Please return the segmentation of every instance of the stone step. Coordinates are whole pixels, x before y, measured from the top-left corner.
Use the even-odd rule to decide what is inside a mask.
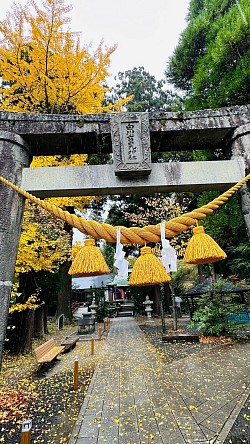
[[[131,316],[133,316],[133,311],[119,311],[118,313],[118,317]]]

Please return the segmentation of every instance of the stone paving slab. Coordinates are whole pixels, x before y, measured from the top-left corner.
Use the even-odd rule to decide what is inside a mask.
[[[99,444],[103,443],[122,444],[217,444],[221,444],[229,432],[228,417],[231,428],[233,414],[249,392],[250,374],[250,344],[219,347],[211,350],[206,354],[197,354],[168,364],[162,359],[145,337],[133,318],[117,318],[112,321],[110,331],[99,363],[94,374],[70,440],[68,444]]]

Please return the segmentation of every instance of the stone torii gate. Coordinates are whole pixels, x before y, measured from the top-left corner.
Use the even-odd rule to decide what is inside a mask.
[[[53,115],[0,112],[0,175],[40,198],[59,196],[101,195],[140,193],[148,194],[158,192],[216,190],[226,190],[243,178],[250,164],[250,105],[192,112],[164,112],[78,115]],[[0,182],[0,284],[1,306],[0,331],[0,363],[2,354],[6,328],[10,296],[22,219],[24,203],[23,197]],[[107,153],[113,153],[113,164],[77,167],[29,168],[32,156]],[[151,163],[151,152],[159,152],[204,149],[221,151],[228,160],[204,162],[185,162]],[[247,186],[241,190],[242,206],[248,233],[250,235],[250,201]]]

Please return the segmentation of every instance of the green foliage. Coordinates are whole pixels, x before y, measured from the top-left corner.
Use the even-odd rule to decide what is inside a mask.
[[[204,8],[204,0],[191,0],[190,2],[189,9],[188,18],[189,22],[192,18],[194,18],[199,15]]]
[[[96,312],[96,318],[97,322],[103,322],[105,318],[109,316],[110,310],[109,311],[110,306],[110,302],[105,301],[105,297],[104,290],[101,288],[97,289],[96,287],[92,295],[87,296],[87,302],[90,306],[95,295],[95,304],[97,305]]]
[[[247,239],[247,236],[242,212],[236,195],[234,195],[226,202],[214,213],[206,217],[203,222],[206,229],[206,233],[215,239],[223,249],[227,250],[233,246],[237,246],[242,239]],[[198,207],[204,205],[218,197],[219,193],[212,191],[210,192],[204,192],[198,199]]]
[[[98,304],[97,310],[96,312],[96,316],[97,322],[103,322],[105,318],[107,318],[108,317],[110,312],[109,310],[110,304],[107,302],[103,300],[100,300]]]
[[[150,300],[153,300],[153,286],[147,286],[141,287],[131,286],[129,290],[130,292],[131,297],[134,303],[134,310],[136,314],[145,315],[145,308],[143,304],[143,303],[146,299],[147,294],[148,295]]]
[[[108,243],[110,242],[105,242],[103,245],[102,251],[105,258],[107,264],[111,271],[115,273],[116,272],[116,268],[114,266],[114,260],[115,248],[114,244]]]
[[[250,283],[250,246],[249,241],[248,239],[243,242],[241,242],[238,246],[234,247],[231,247],[229,250],[231,259],[229,261],[229,266],[233,274],[237,275],[240,279],[245,279],[246,283]]]
[[[207,29],[210,26],[204,12],[191,22],[182,35],[181,41],[176,48],[172,57],[170,60],[166,73],[167,79],[176,87],[189,93],[192,88],[192,80],[195,74],[196,65],[199,58],[203,56],[205,49],[205,44]]]
[[[155,194],[147,196],[139,195],[119,196],[114,198],[118,204],[111,206],[108,216],[107,223],[110,223],[114,225],[135,226],[140,226],[153,225],[162,221],[171,219],[180,216],[187,208],[190,201],[190,195],[184,193],[180,195],[173,193],[169,195],[164,195],[156,192]],[[183,257],[184,249],[186,245],[188,233],[180,233],[178,237],[173,238],[172,242],[175,246],[178,257]],[[124,250],[129,254],[134,252],[135,248],[134,246],[125,246]]]
[[[154,76],[145,71],[143,67],[136,68],[123,72],[119,72],[116,78],[118,82],[111,92],[110,98],[112,102],[123,98],[132,95],[132,99],[126,106],[127,111],[129,112],[162,111],[170,111],[182,109],[181,99],[171,91],[165,89],[166,80],[156,80]]]
[[[213,108],[241,104],[248,104],[250,100],[249,80],[250,76],[250,5],[248,0],[241,0],[237,2],[233,0],[193,0],[190,4],[187,27],[183,33],[178,46],[170,60],[166,73],[167,78],[177,87],[185,91],[187,95],[186,109],[196,109]]]
[[[109,163],[107,162],[111,160],[111,155],[108,153],[98,152],[100,153],[90,154],[88,155],[87,160],[88,165],[97,165]]]
[[[215,153],[209,150],[196,150],[192,152],[192,160],[195,161],[206,161],[215,160]]]
[[[168,80],[185,92],[185,110],[211,108],[235,105],[241,105],[250,103],[250,92],[249,88],[250,72],[250,9],[249,0],[191,0],[187,20],[187,26],[170,60],[166,73]],[[244,221],[236,196],[232,196],[217,212],[203,220],[206,228],[206,233],[211,235],[227,253],[230,260],[231,271],[242,274],[247,268],[244,262],[246,256],[241,254],[243,250],[236,249],[240,242],[247,239]],[[208,151],[194,151],[192,160],[211,160],[223,157],[224,153],[214,151],[213,157],[207,158]],[[206,192],[201,195],[197,203],[197,207],[209,202],[220,193]],[[216,264],[216,267],[224,267],[228,265],[224,264]],[[233,250],[241,256],[237,258],[233,252]],[[230,255],[234,257],[232,264]]]
[[[199,331],[205,336],[212,335],[217,336],[236,337],[236,332],[239,328],[239,325],[232,321],[228,321],[228,316],[238,311],[244,309],[242,305],[232,303],[230,304],[221,302],[218,298],[212,300],[205,296],[200,302],[199,308],[194,312],[193,319],[189,324],[190,327],[195,328]]]
[[[171,286],[174,290],[175,297],[176,296],[181,296],[188,288],[188,283],[192,282],[192,286],[197,280],[198,282],[198,270],[197,266],[192,265],[184,263],[183,261],[179,261],[178,264],[178,271],[172,274]]]

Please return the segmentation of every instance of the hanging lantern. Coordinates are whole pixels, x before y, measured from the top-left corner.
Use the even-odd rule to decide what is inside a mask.
[[[82,277],[89,276],[96,276],[108,273],[110,272],[110,270],[106,263],[103,255],[99,248],[95,246],[95,239],[86,239],[83,247],[81,247],[74,260],[68,272],[70,275]]]
[[[204,226],[198,226],[193,229],[193,237],[189,240],[184,257],[184,262],[191,264],[204,264],[211,263],[225,259],[227,257],[225,253],[214,240],[214,239],[204,232]]]
[[[153,285],[162,283],[167,282],[171,280],[170,275],[166,271],[160,260],[153,254],[150,247],[145,246],[141,248],[141,256],[135,261],[129,281],[130,285],[142,286]]]

